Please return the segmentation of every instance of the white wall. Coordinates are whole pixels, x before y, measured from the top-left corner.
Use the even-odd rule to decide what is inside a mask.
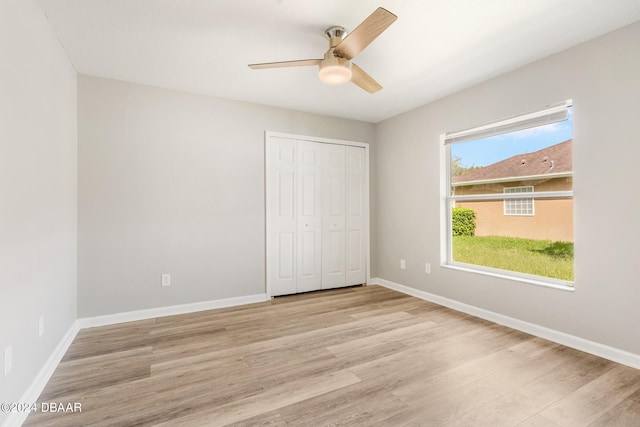
[[[265,293],[264,134],[265,130],[367,142],[375,140],[374,124],[327,117],[81,75],[78,79],[79,161],[79,222],[78,317],[86,317]],[[163,288],[159,285],[161,273],[171,273],[172,286]]]
[[[637,186],[640,181],[640,126],[638,103],[640,99],[640,23],[636,23],[446,98],[379,123],[376,136],[377,160],[372,184],[375,194],[377,276],[387,280],[634,353],[640,355],[640,343],[637,327],[640,323],[639,248],[640,228]],[[535,109],[570,98],[574,101],[575,285],[575,292],[568,292],[438,267],[440,259],[440,134],[470,127]],[[424,264],[432,262],[432,275],[424,274]],[[407,270],[399,270],[400,258],[406,259]]]
[[[46,360],[76,319],[76,173],[77,167],[76,74],[40,8],[32,0],[3,0],[0,4],[0,344],[0,402],[18,402]],[[10,344],[13,348],[13,369],[7,377],[3,377],[4,349]],[[38,339],[38,318],[44,314],[46,333]],[[8,414],[0,412],[0,425]]]

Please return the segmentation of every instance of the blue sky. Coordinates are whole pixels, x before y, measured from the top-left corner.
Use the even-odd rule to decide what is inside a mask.
[[[451,147],[452,157],[461,157],[460,166],[464,167],[489,165],[518,154],[532,152],[567,140],[572,138],[573,118],[572,108],[569,108],[569,115],[567,120],[507,134],[454,144]],[[482,141],[482,144],[476,144],[475,141]]]

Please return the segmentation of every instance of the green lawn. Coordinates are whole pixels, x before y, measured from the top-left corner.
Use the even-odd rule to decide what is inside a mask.
[[[453,261],[519,272],[569,281],[573,281],[574,274],[573,267],[573,242],[557,242],[545,240],[535,240],[509,237],[489,236],[484,237],[474,236],[453,236]]]

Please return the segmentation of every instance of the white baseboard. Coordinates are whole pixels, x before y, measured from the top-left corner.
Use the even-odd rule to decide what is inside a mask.
[[[376,284],[382,286],[468,314],[536,336],[582,351],[635,368],[640,370],[640,355],[632,353],[555,330],[490,311],[474,306],[416,289],[380,278],[372,278],[369,284]]]
[[[60,362],[79,331],[78,322],[75,321],[60,341],[50,356],[46,361],[30,385],[22,396],[19,402],[24,403],[35,403],[38,399],[54,372]],[[11,412],[3,424],[3,427],[18,427],[22,425],[30,412]]]
[[[267,294],[258,294],[254,295],[215,300],[163,307],[126,312],[112,314],[78,319],[79,328],[82,329],[88,328],[149,319],[160,317],[191,313],[201,311],[223,308],[267,301]]]

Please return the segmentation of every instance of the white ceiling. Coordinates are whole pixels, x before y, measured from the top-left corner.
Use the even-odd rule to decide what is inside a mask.
[[[377,122],[567,48],[640,19],[640,0],[269,0],[38,0],[76,69],[80,73],[323,114],[373,122]],[[399,19],[354,60],[385,88],[372,96],[354,85],[329,86],[319,82],[316,67],[250,70],[248,63],[321,58],[329,45],[323,34],[327,26],[340,25],[351,31],[379,6],[384,7],[397,15]]]

